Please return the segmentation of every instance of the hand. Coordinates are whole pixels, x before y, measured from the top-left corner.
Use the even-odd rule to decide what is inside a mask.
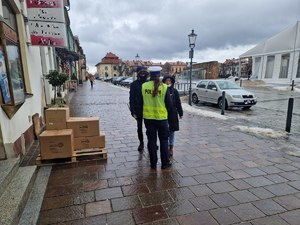
[[[181,120],[183,116],[179,116],[180,118]]]

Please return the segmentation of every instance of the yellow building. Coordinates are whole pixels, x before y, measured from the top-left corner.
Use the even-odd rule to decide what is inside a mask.
[[[164,65],[164,72],[168,74],[177,75],[175,74],[180,74],[187,68],[187,64],[183,62],[178,61],[176,62],[166,62]]]
[[[122,72],[122,60],[118,59],[120,58],[114,54],[110,52],[106,54],[106,55],[99,63],[95,65],[97,70],[97,74],[101,77],[106,77],[104,78],[120,76]]]

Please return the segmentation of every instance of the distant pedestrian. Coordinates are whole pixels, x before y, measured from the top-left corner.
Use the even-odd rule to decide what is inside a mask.
[[[162,80],[168,87],[172,101],[172,107],[168,115],[169,131],[169,152],[170,156],[173,156],[174,145],[175,141],[175,131],[179,131],[179,122],[178,115],[181,120],[183,116],[183,112],[180,98],[179,94],[177,90],[174,86],[175,80],[174,76],[164,76],[163,80]]]
[[[89,78],[91,86],[91,88],[93,88],[94,82],[94,76],[92,75],[90,75]]]
[[[168,122],[168,112],[172,105],[171,99],[167,85],[162,83],[160,80],[160,70],[154,67],[152,71],[149,67],[150,71],[150,81],[145,83],[142,85],[143,107],[143,112],[144,122],[146,127],[146,131],[148,142],[148,148],[150,159],[151,168],[156,169],[158,159],[157,154],[157,134],[159,139],[160,143],[161,168],[165,169],[171,166],[172,164],[169,157],[168,142],[169,131]]]
[[[142,88],[142,84],[146,82],[147,79],[149,74],[147,70],[147,67],[138,67],[137,70],[137,80],[134,81],[130,86],[130,91],[129,102],[131,114],[136,120],[137,122],[137,130],[139,142],[138,151],[141,152],[144,150],[143,129],[142,130],[143,124],[143,105]]]

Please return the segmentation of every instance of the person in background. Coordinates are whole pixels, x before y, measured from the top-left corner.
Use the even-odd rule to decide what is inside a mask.
[[[172,107],[168,115],[169,131],[169,152],[170,156],[173,156],[174,145],[175,141],[175,131],[179,131],[179,122],[178,115],[181,120],[183,116],[183,112],[181,102],[178,91],[176,90],[174,86],[175,80],[174,76],[172,76],[166,75],[168,76],[164,76],[163,80],[162,80],[168,87],[172,101]]]
[[[171,99],[167,85],[163,84],[160,80],[160,71],[161,67],[157,68],[155,67],[153,68],[149,68],[150,72],[150,81],[145,83],[142,85],[143,107],[143,114],[144,122],[146,127],[146,131],[148,142],[148,148],[150,159],[151,168],[156,169],[158,159],[157,154],[157,134],[159,139],[160,143],[161,168],[165,169],[171,166],[172,164],[169,158],[168,141],[169,132],[168,121],[168,111],[171,109],[172,105]]]
[[[90,74],[89,78],[91,86],[91,88],[93,88],[94,82],[94,76]]]
[[[137,122],[137,128],[138,138],[140,143],[138,147],[138,151],[141,152],[144,150],[143,129],[142,130],[143,120],[143,111],[142,94],[141,92],[142,88],[142,84],[146,82],[147,79],[149,74],[147,70],[147,67],[138,67],[137,70],[137,80],[134,81],[130,86],[129,103],[131,114],[136,120]]]

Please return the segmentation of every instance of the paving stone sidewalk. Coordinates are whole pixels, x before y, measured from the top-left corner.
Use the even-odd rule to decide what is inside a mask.
[[[176,143],[174,153],[174,163],[171,169],[161,170],[159,165],[157,170],[151,170],[147,151],[140,155],[137,149],[138,145],[135,122],[128,111],[128,91],[113,87],[112,85],[97,81],[93,89],[86,83],[75,93],[70,104],[71,116],[100,116],[100,128],[106,135],[108,157],[106,161],[95,161],[83,162],[71,165],[54,166],[49,181],[39,218],[38,224],[91,225],[127,225],[136,224],[159,225],[202,225],[233,224],[256,225],[269,224],[273,225],[300,224],[300,158],[290,156],[277,150],[277,143],[269,139],[263,139],[246,134],[231,130],[229,124],[217,119],[211,119],[189,114],[184,114],[184,118],[180,121],[180,131],[176,133]]]

